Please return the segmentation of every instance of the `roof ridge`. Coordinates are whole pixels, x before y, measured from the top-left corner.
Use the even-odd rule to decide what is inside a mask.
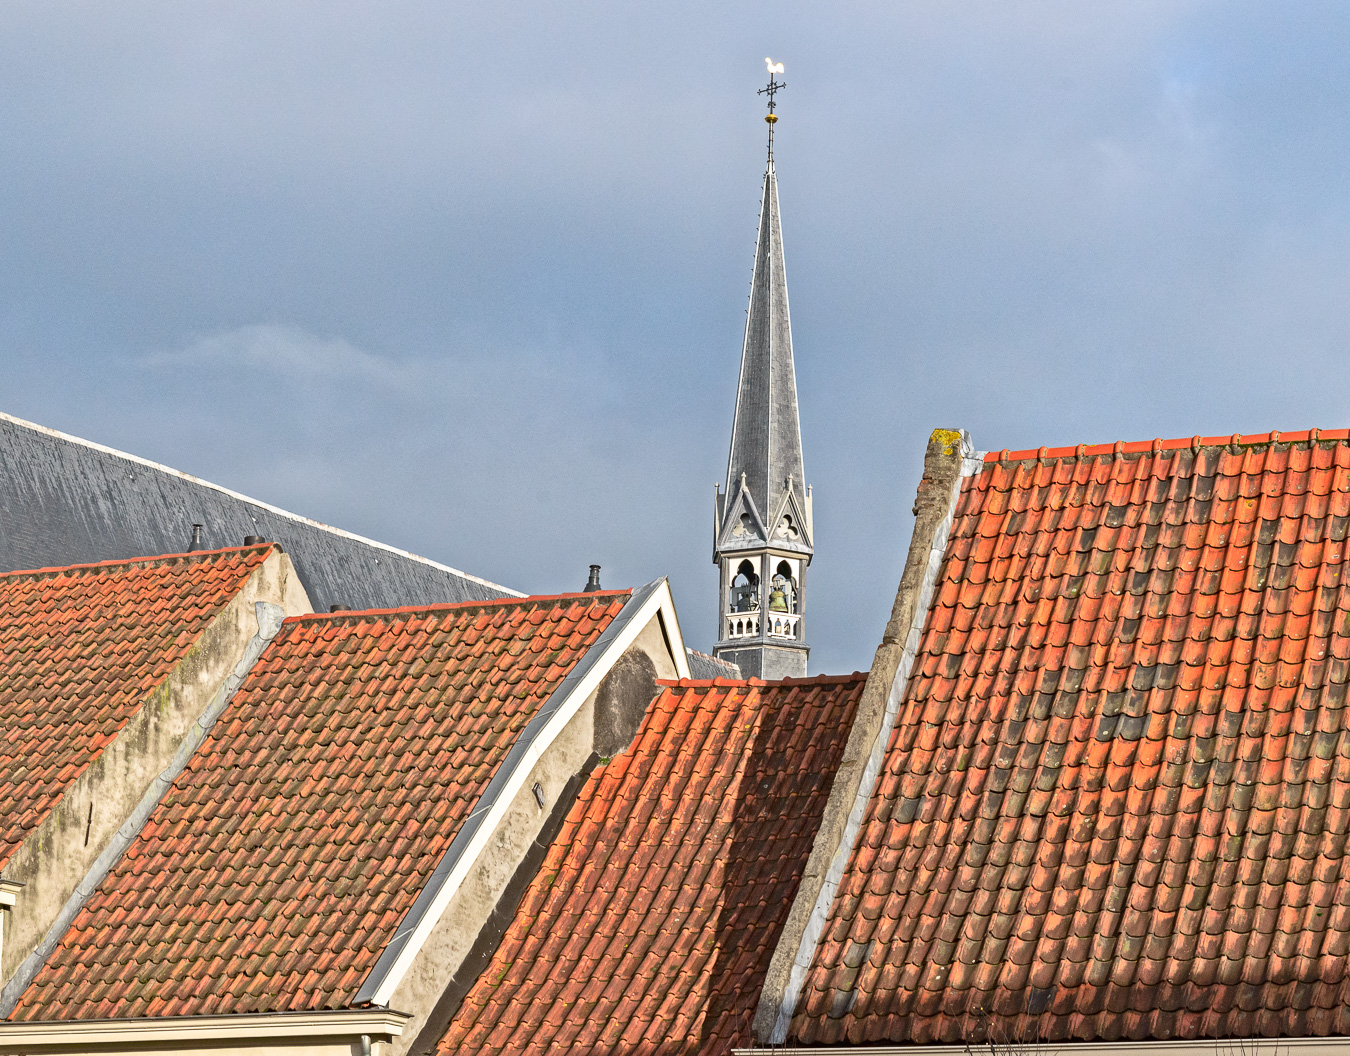
[[[1073,446],[1034,449],[990,451],[984,454],[985,463],[1073,457],[1095,457],[1105,454],[1141,454],[1153,451],[1191,449],[1232,445],[1251,446],[1273,443],[1297,443],[1350,440],[1350,428],[1323,430],[1312,428],[1300,431],[1285,433],[1277,430],[1256,434],[1233,434],[1229,436],[1195,436],[1188,438],[1162,439]]]
[[[104,453],[149,468],[212,490],[265,510],[278,516],[418,562],[512,596],[518,596],[520,592],[445,564],[382,542],[303,516],[160,463],[44,426],[0,411],[0,422],[7,422],[60,440]]]
[[[214,549],[116,559],[59,566],[47,566],[34,569],[19,569],[0,572],[0,578],[38,577],[59,573],[146,564],[178,562],[218,556],[223,554],[275,548],[280,549],[279,544],[270,541],[266,543]]]
[[[631,597],[635,589],[624,589],[549,595],[545,594],[538,595],[510,596],[501,598],[438,603],[424,605],[377,609],[343,609],[324,613],[316,612],[287,617],[283,622],[290,623],[313,620],[326,620],[355,617],[367,617],[457,610],[476,607],[520,605],[564,600]]]
[[[867,679],[867,672],[856,671],[846,675],[823,674],[798,678],[790,677],[773,680],[766,680],[755,677],[739,679],[726,678],[721,676],[710,679],[657,679],[655,684],[662,687],[679,688],[706,688],[723,687],[727,688],[748,687],[774,687],[782,685],[823,685],[844,684]]]

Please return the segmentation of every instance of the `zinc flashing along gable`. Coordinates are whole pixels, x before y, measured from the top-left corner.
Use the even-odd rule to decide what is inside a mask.
[[[535,828],[540,824],[533,783],[555,797],[565,783],[550,741],[572,740],[578,766],[593,752],[589,728],[557,730],[554,696],[583,694],[588,705],[604,692],[606,672],[637,644],[648,650],[654,632],[672,673],[682,666],[669,655],[673,644],[684,654],[664,580],[635,597],[611,592],[375,612],[348,612],[288,620],[127,854],[82,912],[21,1000],[12,1018],[22,1021],[303,1012],[349,1008],[390,942],[411,946],[393,983],[395,1009],[422,990],[444,985],[454,965],[433,965],[423,951],[439,938],[435,916],[422,928],[408,915],[471,813],[494,813],[481,799],[524,731],[546,710],[543,735],[532,734],[522,776],[530,779],[508,805],[529,804]],[[473,905],[449,904],[459,926],[478,929],[498,894],[495,873],[513,868],[512,833],[494,829],[472,855]]]
[[[256,604],[299,613],[309,605],[288,558],[272,545],[254,547],[0,574],[0,795],[8,808],[0,814],[0,866],[5,880],[21,884],[7,912],[0,975],[0,1010],[12,1004],[17,979],[80,891],[99,859],[110,853],[141,802],[156,794],[156,777],[169,766],[195,723],[227,681],[257,629]]]

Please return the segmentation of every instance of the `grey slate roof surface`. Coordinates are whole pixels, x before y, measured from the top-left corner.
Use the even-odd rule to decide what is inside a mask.
[[[775,518],[783,497],[785,480],[791,475],[799,497],[804,493],[804,473],[776,176],[771,161],[765,175],[761,214],[728,467],[726,494],[731,497],[742,474],[762,517]]]
[[[741,670],[736,664],[716,658],[708,654],[690,648],[686,648],[691,680],[710,680],[716,678],[742,679]]]
[[[0,571],[30,569],[179,552],[188,549],[192,523],[204,524],[204,549],[240,545],[246,535],[255,534],[280,543],[292,559],[316,612],[338,603],[354,608],[385,608],[520,596],[517,592],[460,571],[290,513],[145,460],[0,414]]]

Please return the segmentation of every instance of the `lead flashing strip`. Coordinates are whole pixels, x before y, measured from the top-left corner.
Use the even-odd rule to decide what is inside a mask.
[[[0,1045],[33,1048],[80,1045],[92,1048],[113,1048],[133,1044],[230,1040],[257,1041],[315,1037],[370,1036],[392,1039],[400,1036],[409,1016],[398,1011],[382,1010],[337,1010],[312,1013],[254,1014],[25,1023],[0,1023]]]
[[[0,412],[0,420],[57,439],[119,458],[217,492],[289,520],[414,561],[503,593],[507,597],[526,597],[523,593],[425,557],[335,527],[300,515],[156,462]]]
[[[690,676],[667,579],[658,580],[639,588],[545,702],[514,743],[353,999],[352,1005],[387,1006],[393,994],[510,807],[539,758],[564,729],[618,659],[655,615],[662,613],[672,641],[673,660],[682,678]]]
[[[242,656],[203,712],[185,735],[167,768],[153,780],[135,810],[117,831],[63,906],[46,934],[0,991],[0,1020],[10,1015],[21,996],[57,945],[83,906],[144,826],[150,815],[203,741],[264,650],[280,630],[285,614],[283,607],[265,601],[257,601],[254,608],[259,630],[249,641]]]
[[[845,869],[850,859],[866,809],[880,772],[884,757],[922,637],[922,633],[943,559],[961,488],[961,481],[978,473],[983,467],[982,461],[974,450],[967,432],[961,432],[961,464],[953,482],[945,514],[935,527],[917,600],[912,614],[901,657],[890,686],[880,728],[871,746],[843,832],[804,928],[780,1003],[775,1013],[769,1041],[771,1045],[782,1045],[785,1041],[798,1000]]]

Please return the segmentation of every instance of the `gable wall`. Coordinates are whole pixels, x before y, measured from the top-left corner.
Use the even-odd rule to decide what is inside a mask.
[[[5,866],[5,879],[25,884],[4,922],[4,943],[0,953],[0,984],[12,983],[16,971],[44,938],[73,893],[164,770],[169,767],[185,736],[221,690],[260,628],[255,603],[264,602],[279,606],[290,616],[310,612],[309,601],[288,556],[275,550],[251,576],[239,594],[224,608],[163,683],[143,703],[136,714],[86,771],[69,786],[57,807],[30,834]],[[0,1014],[7,1014],[18,994],[9,986],[0,992]]]
[[[391,1044],[391,1054],[409,1052],[433,1013],[449,1019],[438,1003],[477,942],[551,815],[567,810],[582,782],[573,779],[587,771],[595,757],[613,753],[616,737],[623,737],[626,748],[656,692],[655,678],[668,679],[680,677],[660,625],[660,615],[653,616],[533,767],[457,893],[451,900],[391,1000],[390,1007],[411,1016],[400,1038]],[[542,786],[546,801],[541,808],[531,790],[536,782]]]

